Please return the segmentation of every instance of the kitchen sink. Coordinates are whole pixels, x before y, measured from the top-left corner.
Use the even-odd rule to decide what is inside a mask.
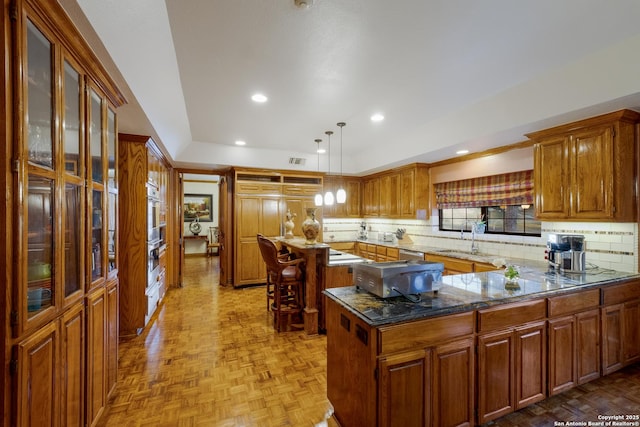
[[[437,253],[448,254],[460,254],[477,256],[484,257],[490,256],[492,255],[481,252],[476,252],[461,250],[447,249],[443,249],[445,250],[440,250],[436,251]]]

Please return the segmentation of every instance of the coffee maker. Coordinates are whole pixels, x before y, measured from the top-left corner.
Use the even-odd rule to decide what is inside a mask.
[[[586,268],[585,253],[586,255],[586,243],[583,235],[563,234],[552,233],[548,235],[547,248],[545,252],[545,256],[551,268],[562,273],[583,273]]]

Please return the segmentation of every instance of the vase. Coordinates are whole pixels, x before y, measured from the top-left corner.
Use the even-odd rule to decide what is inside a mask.
[[[316,240],[320,230],[320,224],[315,218],[315,208],[307,208],[306,211],[307,215],[306,219],[302,222],[302,231],[306,239],[305,244],[308,245],[312,245],[317,243],[317,240]]]
[[[293,230],[295,226],[293,219],[295,216],[295,214],[291,214],[290,210],[288,210],[286,216],[286,221],[284,222],[285,232],[285,236],[284,234],[285,239],[291,239],[294,237]]]

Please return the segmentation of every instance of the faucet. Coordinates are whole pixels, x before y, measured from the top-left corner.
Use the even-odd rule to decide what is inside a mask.
[[[471,247],[471,253],[474,254],[478,252],[480,250],[479,249],[475,241],[476,229],[476,225],[477,224],[473,223],[471,229],[472,236]]]
[[[476,225],[475,223],[471,223],[471,253],[473,254],[478,253],[479,249],[475,241],[476,231]],[[468,225],[470,223],[468,222],[462,224],[461,227],[461,231],[460,229],[461,234],[460,236],[461,240],[464,240],[464,225]]]

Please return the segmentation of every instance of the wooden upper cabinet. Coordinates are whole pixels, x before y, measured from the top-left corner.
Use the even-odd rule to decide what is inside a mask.
[[[385,217],[396,218],[400,216],[400,209],[401,191],[401,177],[400,173],[394,173],[386,175],[380,177],[380,196],[379,217]]]
[[[628,110],[616,112],[526,135],[537,142],[534,147],[534,176],[536,217],[540,219],[549,220],[632,221],[636,220],[635,183],[637,179],[635,175],[637,124],[640,120],[640,113]]]
[[[324,217],[348,217],[361,218],[361,202],[362,196],[361,185],[361,178],[357,177],[331,176],[325,176],[323,188],[325,192],[330,190],[336,193],[341,186],[346,192],[347,197],[345,203],[341,204],[336,203],[332,206],[324,206],[322,210]]]

